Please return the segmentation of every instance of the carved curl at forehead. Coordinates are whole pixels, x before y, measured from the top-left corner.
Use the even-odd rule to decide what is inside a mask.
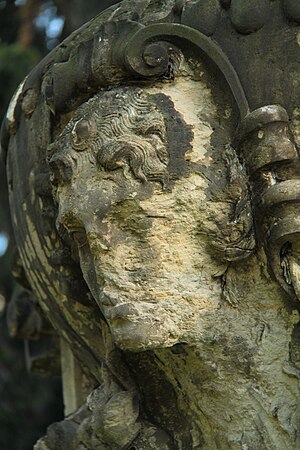
[[[55,184],[65,182],[71,179],[72,175],[80,170],[81,164],[87,159],[91,162],[106,170],[115,170],[128,164],[134,176],[142,181],[153,180],[164,183],[167,178],[166,167],[169,159],[166,144],[166,130],[164,118],[149,95],[144,94],[141,89],[120,87],[99,94],[94,97],[77,109],[73,117],[64,129],[56,141],[49,147],[50,165],[54,174]]]

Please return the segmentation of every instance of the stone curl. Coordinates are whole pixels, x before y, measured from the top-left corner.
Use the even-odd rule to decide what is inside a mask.
[[[163,114],[156,109],[155,104],[139,89],[130,89],[122,88],[100,93],[78,108],[74,116],[67,125],[57,140],[49,148],[50,167],[58,179],[57,184],[65,179],[70,179],[70,174],[80,170],[81,163],[87,158],[107,171],[115,170],[128,165],[135,177],[142,181],[150,180],[165,183],[167,179],[168,152],[166,145],[166,129]],[[66,168],[61,170],[61,165]]]

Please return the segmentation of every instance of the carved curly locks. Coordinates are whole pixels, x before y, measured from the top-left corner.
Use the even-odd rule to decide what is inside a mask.
[[[168,162],[168,153],[166,147],[166,132],[163,114],[157,110],[154,103],[140,89],[130,90],[116,88],[96,96],[79,108],[72,119],[67,125],[56,142],[49,147],[50,159],[50,165],[57,183],[63,182],[70,179],[71,174],[79,170],[83,161],[87,158],[107,171],[115,170],[128,164],[134,176],[142,181],[153,180],[164,183],[167,178],[166,166]]]

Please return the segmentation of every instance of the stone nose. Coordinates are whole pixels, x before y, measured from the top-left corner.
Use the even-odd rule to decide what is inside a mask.
[[[50,158],[49,164],[51,175],[51,183],[56,186],[67,183],[71,180],[74,170],[73,165],[74,167],[74,161],[67,155],[63,153],[58,154],[54,155]]]

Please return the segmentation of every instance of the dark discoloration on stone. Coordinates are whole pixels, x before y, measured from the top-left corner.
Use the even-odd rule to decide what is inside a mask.
[[[190,427],[188,421],[188,417],[182,415],[176,394],[174,388],[169,381],[165,377],[161,365],[156,363],[156,360],[159,360],[157,356],[151,352],[143,352],[133,358],[133,354],[125,353],[126,360],[130,366],[133,373],[138,382],[141,386],[141,392],[143,408],[142,414],[147,418],[153,417],[154,413],[157,418],[157,425],[163,428],[173,429],[171,435],[178,434],[178,438],[171,444],[170,449],[177,449],[180,444],[189,448],[192,444],[192,439],[190,433]],[[150,392],[142,385],[145,378],[151,379],[152,391]],[[154,398],[160,398],[165,399],[159,405]],[[157,413],[161,407],[165,410],[164,414]]]
[[[221,10],[219,0],[199,0],[197,1],[188,2],[183,9],[182,16],[182,23],[187,24],[192,27],[200,31],[206,35],[209,36],[213,34],[217,26],[218,21]]]
[[[232,0],[230,13],[232,22],[235,28],[241,33],[246,34],[259,30],[268,21],[270,13],[270,0],[255,0],[251,1],[247,0]]]
[[[288,18],[293,21],[300,22],[300,7],[299,3],[292,0],[283,0],[283,4],[284,10]]]
[[[192,147],[191,142],[193,138],[193,133],[190,127],[186,124],[185,124],[183,119],[175,109],[172,100],[163,94],[155,94],[153,97],[155,102],[160,110],[162,110],[166,124],[166,138],[168,145],[169,160],[168,169],[170,176],[170,180],[175,180],[190,173],[189,164],[186,154],[190,152]]]
[[[229,8],[231,4],[231,0],[220,0],[221,5],[226,9],[227,9]]]
[[[162,60],[163,61],[167,69],[168,59],[168,55],[165,48],[157,44],[149,44],[145,49],[143,54],[143,58],[147,65],[152,66],[150,67],[155,67],[162,64]]]

